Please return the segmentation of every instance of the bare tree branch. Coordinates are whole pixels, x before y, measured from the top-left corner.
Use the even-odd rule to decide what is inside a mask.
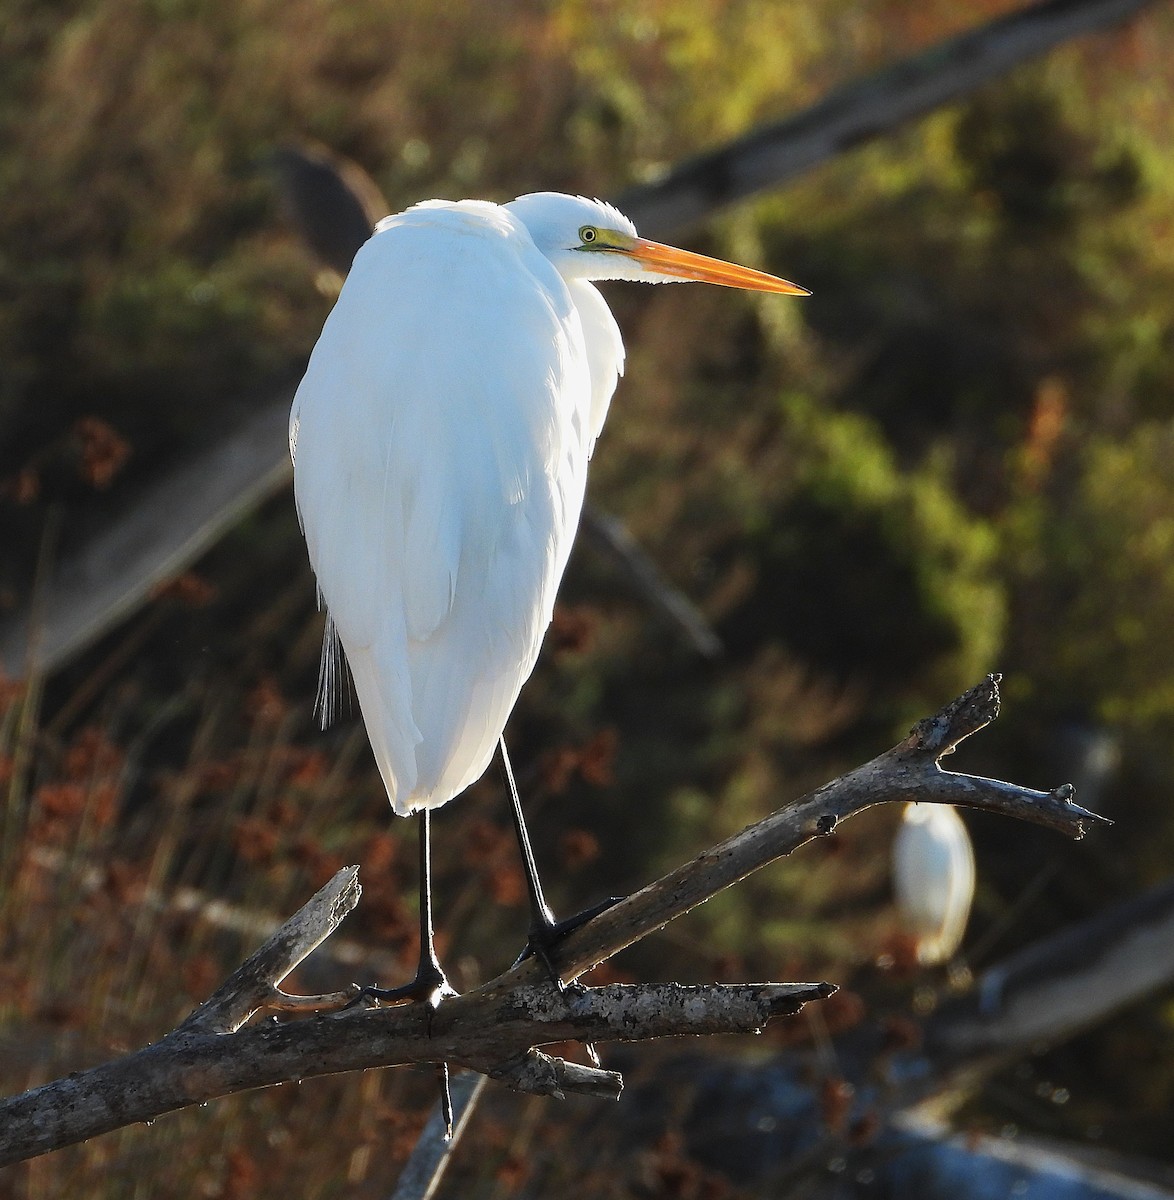
[[[798,1194],[797,1179],[823,1178],[828,1160],[842,1155],[853,1167],[875,1170],[878,1190],[885,1195],[938,1194],[926,1181],[940,1165],[960,1196],[1007,1194],[990,1159],[1022,1155],[1023,1177],[1036,1173],[1062,1175],[1072,1196],[1102,1197],[1151,1195],[1121,1183],[1119,1189],[1072,1182],[1081,1173],[1072,1160],[1055,1158],[1054,1152],[1076,1156],[1088,1150],[1087,1145],[1053,1143],[1051,1157],[1017,1141],[977,1142],[970,1133],[951,1140],[940,1121],[968,1098],[999,1067],[1067,1039],[1117,1011],[1174,985],[1174,879],[1023,948],[985,973],[967,994],[947,1001],[924,1021],[917,1039],[910,1022],[896,1050],[888,1009],[872,1014],[837,1037],[821,1062],[830,1062],[853,1102],[831,1130],[811,1078],[820,1068],[797,1053],[760,1064],[690,1060],[666,1066],[660,1089],[670,1092],[681,1077],[697,1087],[694,1113],[705,1112],[705,1139],[697,1151],[719,1169],[731,1169],[731,1160],[716,1148],[732,1142],[738,1146],[736,1181],[776,1194]],[[758,1114],[787,1112],[787,1129],[762,1136],[753,1132]],[[918,1180],[911,1183],[901,1158],[916,1152]],[[867,1140],[845,1136],[857,1121],[875,1131]],[[965,1156],[971,1160],[963,1169],[954,1159]]]
[[[972,1129],[956,1133],[924,1112],[896,1114],[891,1131],[871,1158],[878,1178],[878,1193],[894,1196],[950,1196],[952,1200],[988,1200],[993,1196],[1016,1196],[1070,1200],[1174,1200],[1174,1191],[1126,1172],[1153,1166],[1088,1144],[1055,1142],[1029,1136],[1012,1138],[984,1135]]]
[[[138,905],[161,918],[177,914],[186,914],[216,929],[234,932],[249,938],[268,938],[286,922],[281,916],[257,907],[231,903],[202,889],[184,886],[171,890],[147,886],[138,895]],[[319,975],[325,971],[327,961],[353,969],[361,967],[376,974],[394,970],[400,959],[389,946],[332,935],[321,951],[306,967]],[[29,849],[28,857],[38,868],[50,873],[58,887],[69,880],[85,895],[93,895],[107,886],[107,873],[97,865],[84,866],[60,848],[40,845]]]
[[[569,1041],[630,1041],[718,1032],[757,1032],[774,1016],[795,1011],[804,1003],[835,991],[827,984],[712,985],[679,990],[675,985],[627,985],[559,990],[549,984],[501,990],[484,988],[444,1002],[435,1012],[427,1005],[351,1010],[337,1015],[248,1026],[230,1035],[176,1031],[154,1044],[110,1063],[47,1084],[0,1103],[0,1166],[234,1092],[328,1074],[395,1065],[443,1062],[475,1069],[520,1089],[558,1097],[571,1090],[615,1098],[623,1086],[617,1074],[552,1058],[531,1048],[538,1044]],[[677,990],[682,993],[675,1003],[664,1003]]]
[[[684,1139],[683,1156],[728,1178],[737,1195],[781,1197],[949,1197],[953,1200],[982,1200],[1023,1195],[1045,1200],[1172,1200],[1174,1176],[1161,1165],[1127,1158],[1095,1144],[1024,1137],[984,1137],[972,1128],[952,1135],[930,1110],[892,1110],[887,1096],[895,1068],[890,1059],[869,1060],[864,1074],[828,1075],[818,1064],[792,1052],[751,1063],[691,1055],[663,1065],[657,1080],[641,1089],[642,1122],[649,1131],[661,1128],[657,1110],[670,1109]],[[828,1081],[849,1105],[831,1120],[820,1091]],[[836,1068],[843,1066],[841,1040],[835,1043]],[[542,1181],[532,1180],[532,1191],[541,1195]],[[1160,1179],[1164,1187],[1145,1186]]]
[[[860,1161],[889,1182],[894,1159],[917,1153],[920,1170],[930,1171],[938,1153],[970,1155],[966,1184],[976,1192],[997,1190],[988,1177],[991,1151],[1001,1160],[1011,1156],[1030,1174],[1056,1172],[1068,1181],[1081,1179],[1086,1169],[1067,1156],[1087,1152],[1088,1147],[1051,1143],[1048,1155],[1025,1141],[985,1143],[971,1132],[955,1139],[941,1119],[947,1110],[973,1093],[976,1084],[1001,1063],[1044,1045],[1055,1045],[1122,1007],[1174,984],[1174,879],[1023,949],[985,973],[971,992],[940,1007],[925,1023],[923,1040],[894,1063],[882,1031],[854,1029],[836,1043],[836,1062],[864,1100],[882,1120],[876,1142]],[[768,1079],[746,1079],[747,1065],[720,1067],[719,1080],[734,1072],[720,1105],[731,1139],[754,1127],[756,1111],[746,1108],[747,1097],[759,1096],[759,1108],[790,1113],[789,1141],[776,1155],[793,1173],[804,1156],[798,1146],[821,1145],[813,1159],[821,1172],[829,1159],[851,1150],[826,1134],[811,1083],[796,1063],[787,1077],[777,1062]],[[1099,1176],[1087,1184],[1088,1195],[1116,1195],[1120,1192]],[[397,1191],[392,1200],[425,1200],[415,1174],[411,1190]],[[726,1140],[714,1137],[712,1121],[705,1121],[706,1145]],[[883,1075],[887,1086],[879,1096],[868,1081]],[[1100,1168],[1128,1168],[1101,1151],[1110,1160],[1097,1163]],[[907,1194],[910,1185],[888,1182],[894,1194]],[[681,1073],[696,1083],[697,1067],[684,1065]],[[1134,1186],[1119,1184],[1121,1195],[1138,1195]],[[705,1092],[700,1104],[712,1108],[715,1097]],[[768,1183],[759,1173],[741,1182]],[[403,1189],[416,1154],[400,1179]],[[923,1106],[928,1098],[933,1102],[932,1117]],[[779,1097],[790,1080],[785,1104]],[[671,1081],[663,1089],[678,1094]]]
[[[211,448],[177,465],[167,477],[145,490],[135,508],[116,520],[82,549],[69,556],[47,582],[33,612],[28,606],[0,622],[0,670],[11,677],[23,677],[31,669],[48,674],[142,605],[158,586],[183,571],[193,560],[216,543],[236,521],[266,500],[289,481],[290,469],[286,450],[289,397],[267,406]]]
[[[379,1066],[442,1062],[471,1068],[517,1088],[558,1097],[569,1091],[615,1097],[623,1086],[619,1075],[544,1055],[537,1047],[555,1042],[639,1041],[657,1037],[751,1031],[835,990],[829,984],[643,985],[555,989],[532,958],[466,995],[445,1000],[436,1011],[425,1005],[365,1009],[237,1028],[246,1015],[272,1000],[276,982],[337,925],[359,896],[353,868],[345,868],[190,1018],[162,1041],[116,1061],[56,1081],[0,1103],[0,1166],[113,1129],[233,1092],[320,1075]],[[991,675],[880,757],[777,811],[576,929],[555,952],[555,963],[566,977],[575,977],[772,860],[833,829],[842,818],[880,802],[896,800],[960,803],[1014,816],[1078,837],[1099,818],[1072,803],[1068,786],[1042,793],[994,780],[942,771],[937,760],[994,718],[998,710],[998,678]],[[330,1009],[351,992],[314,999]]]
[[[923,1022],[919,1039],[908,1022],[895,1048],[890,1008],[870,1013],[809,1058],[800,1050],[755,1064],[690,1056],[665,1064],[646,1094],[653,1105],[658,1095],[693,1094],[689,1109],[678,1115],[683,1128],[705,1132],[690,1149],[706,1164],[723,1171],[756,1194],[801,1195],[801,1183],[824,1179],[828,1161],[839,1157],[847,1163],[845,1178],[864,1168],[874,1173],[876,1193],[895,1196],[939,1194],[948,1186],[957,1197],[1007,1195],[1013,1180],[1030,1182],[1032,1194],[1087,1198],[1170,1196],[1174,1193],[1137,1187],[1146,1166],[1098,1146],[1092,1173],[1077,1164],[1091,1149],[1087,1144],[1056,1141],[1044,1148],[1019,1139],[980,1139],[971,1131],[952,1137],[943,1121],[999,1067],[1071,1037],[1123,1007],[1170,988],[1174,980],[1174,879],[1019,950],[984,974],[966,995],[947,1001]],[[819,1084],[829,1066],[848,1106],[830,1127]],[[788,1117],[767,1133],[755,1130],[761,1116],[783,1113]],[[1097,1176],[1104,1170],[1136,1173],[1133,1182]],[[1008,1162],[1015,1164],[1011,1181],[1003,1177]],[[1170,1188],[1174,1175],[1161,1179]]]
[[[722,208],[798,176],[820,164],[890,132],[903,123],[965,96],[1008,70],[1075,37],[1112,27],[1140,11],[1153,0],[1045,0],[927,49],[835,91],[803,111],[674,168],[660,181],[624,192],[616,203],[642,228],[655,235],[697,224]]]
[[[689,646],[702,657],[713,660],[720,658],[723,652],[722,642],[696,606],[680,590],[669,583],[652,560],[619,519],[589,503],[584,506],[581,528],[583,538],[615,563],[640,597],[665,619],[670,628],[675,628]]]
[[[289,1012],[314,1012],[344,1007],[358,996],[357,988],[317,997],[297,997],[281,992],[276,985],[333,932],[357,903],[361,894],[357,865],[343,868],[291,918],[287,921],[205,1002],[178,1027],[177,1033],[228,1033],[236,1030],[261,1009]]]
[[[866,764],[782,808],[600,914],[561,943],[552,957],[565,978],[573,978],[717,893],[818,836],[830,834],[840,820],[882,801],[920,801],[967,806],[1011,816],[1078,838],[1101,818],[1071,802],[1074,789],[1065,784],[1051,792],[1041,792],[996,780],[944,771],[937,761],[996,717],[999,705],[998,676],[992,675],[928,720],[920,722],[903,742]],[[527,961],[517,971],[537,980],[539,969]]]

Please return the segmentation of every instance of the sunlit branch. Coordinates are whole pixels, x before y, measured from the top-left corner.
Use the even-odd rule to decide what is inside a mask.
[[[523,1091],[560,1096],[570,1091],[615,1098],[623,1085],[619,1074],[545,1055],[538,1046],[564,1042],[640,1041],[659,1037],[754,1031],[834,991],[830,984],[754,984],[685,986],[671,983],[556,989],[531,960],[473,991],[442,1003],[437,1011],[424,1004],[336,1011],[356,993],[346,990],[319,997],[290,997],[276,988],[283,976],[333,931],[358,900],[357,868],[344,868],[175,1031],[143,1050],[0,1102],[0,1165],[22,1160],[98,1134],[235,1092],[321,1075],[389,1065],[444,1062],[473,1069]],[[940,769],[939,759],[997,715],[998,679],[993,675],[914,729],[901,743],[865,765],[784,807],[596,917],[567,938],[554,957],[565,978],[580,974],[759,868],[835,828],[839,821],[878,802],[911,800],[969,805],[1029,821],[1079,838],[1099,818],[1074,804],[1068,786],[1047,793]],[[239,1026],[262,1008],[315,1017]]]

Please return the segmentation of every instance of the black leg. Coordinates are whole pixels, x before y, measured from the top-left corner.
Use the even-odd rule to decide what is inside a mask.
[[[525,822],[517,787],[503,736],[498,740],[510,795],[512,816],[525,873],[530,910],[529,940],[516,962],[520,962],[530,955],[536,956],[546,968],[553,982],[562,987],[562,981],[551,957],[551,952],[561,939],[619,901],[623,897],[611,897],[592,908],[558,922],[545,899]]]
[[[435,1009],[445,997],[455,995],[440,965],[434,946],[431,887],[430,810],[426,808],[419,813],[420,938],[420,955],[415,979],[408,984],[389,989],[368,986],[361,989],[352,1004],[356,1004],[369,997],[388,1002],[411,1001],[423,1002]],[[452,1138],[453,1114],[447,1061],[435,1063],[442,1112],[446,1127],[446,1141]]]
[[[511,801],[511,812],[525,874],[530,910],[530,933],[532,938],[536,931],[540,934],[553,928],[556,924],[552,911],[546,901],[538,874],[531,844],[522,809],[513,771],[503,736],[498,740]]]
[[[451,1097],[449,1068],[446,1061],[435,1064],[439,1088],[442,1117],[445,1125],[445,1142],[451,1142],[453,1137],[454,1117],[453,1106]]]
[[[416,976],[410,983],[394,988],[386,989],[368,986],[362,989],[355,1003],[366,997],[392,1002],[408,1000],[423,1001],[435,1009],[444,997],[457,995],[448,982],[439,962],[434,945],[431,888],[430,812],[426,807],[419,813],[420,933],[420,956]]]

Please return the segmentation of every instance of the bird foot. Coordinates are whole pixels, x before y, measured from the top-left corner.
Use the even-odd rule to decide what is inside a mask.
[[[398,1004],[408,1002],[421,1002],[435,1011],[444,999],[459,995],[451,986],[439,965],[425,963],[420,966],[414,979],[409,983],[393,988],[383,988],[372,985],[363,986],[352,1000],[345,1007],[349,1009],[369,998],[387,1004]]]
[[[517,966],[531,956],[538,958],[546,969],[553,983],[561,990],[566,986],[553,962],[552,953],[559,943],[571,933],[625,898],[620,896],[612,896],[570,917],[555,921],[538,920],[532,923],[527,943],[513,965]]]
[[[427,1017],[428,1036],[431,1037],[432,1015],[444,999],[458,996],[437,964],[422,964],[415,979],[409,983],[395,988],[382,988],[372,985],[363,986],[354,998],[344,1007],[343,1012],[369,999],[391,1004],[418,1002],[427,1005],[430,1010]],[[449,1068],[447,1062],[441,1061],[434,1064],[439,1091],[439,1098],[445,1130],[444,1142],[451,1142],[453,1136],[454,1114],[450,1088]]]

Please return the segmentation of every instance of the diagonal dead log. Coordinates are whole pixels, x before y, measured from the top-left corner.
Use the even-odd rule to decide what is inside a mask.
[[[485,1088],[488,1077],[469,1072],[452,1079],[451,1090],[454,1118],[451,1130],[447,1129],[444,1115],[439,1104],[430,1116],[400,1176],[391,1200],[429,1200],[436,1193],[454,1151]]]
[[[35,672],[51,673],[145,603],[157,587],[174,577],[214,544],[238,521],[287,484],[290,473],[286,443],[290,396],[269,404],[211,448],[177,465],[168,476],[143,491],[138,503],[65,560],[44,585],[33,604],[0,621],[0,672],[13,679]]]
[[[623,193],[616,204],[643,228],[656,235],[698,223],[731,204],[796,177],[818,165],[887,134],[908,121],[957,100],[1022,63],[1073,38],[1114,27],[1144,9],[1153,0],[1045,0],[993,20],[833,91],[811,107],[671,169],[662,180]]]
[[[992,1069],[1000,1062],[1067,1039],[1120,1008],[1174,983],[1174,879],[1028,946],[985,971],[971,992],[942,1006],[926,1025],[924,1053],[934,1062],[933,1075],[944,1088],[956,1074]]]

